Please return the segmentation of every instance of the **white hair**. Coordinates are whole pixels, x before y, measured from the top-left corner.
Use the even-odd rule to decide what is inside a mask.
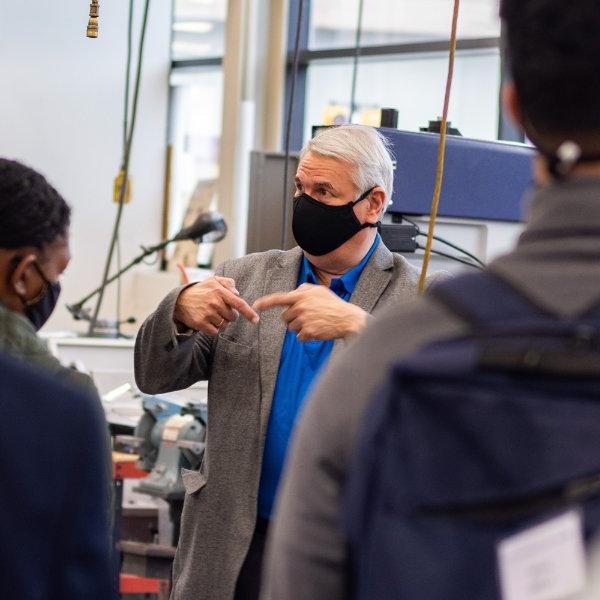
[[[351,176],[358,193],[363,193],[373,187],[380,186],[385,191],[386,197],[384,210],[391,201],[393,189],[393,161],[390,151],[390,142],[374,128],[360,125],[343,125],[320,130],[314,138],[307,142],[300,154],[301,161],[308,152],[317,155],[332,158],[348,164],[352,167]]]

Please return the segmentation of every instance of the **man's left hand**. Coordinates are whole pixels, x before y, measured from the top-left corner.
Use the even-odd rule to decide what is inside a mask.
[[[343,338],[358,333],[366,326],[368,319],[368,314],[359,307],[341,299],[325,286],[305,283],[291,293],[278,293],[265,296],[256,301],[252,307],[257,311],[261,311],[280,306],[288,307],[281,315],[290,330],[297,332],[299,341],[318,340],[329,340]]]

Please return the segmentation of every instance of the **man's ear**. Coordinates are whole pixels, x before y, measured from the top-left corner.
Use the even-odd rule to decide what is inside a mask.
[[[505,110],[515,124],[524,129],[524,121],[517,90],[514,82],[508,81],[503,85],[502,95],[503,105]]]
[[[28,254],[24,257],[19,259],[14,270],[10,276],[9,281],[10,285],[17,295],[23,298],[27,296],[28,288],[30,285],[31,271],[29,268],[37,259],[36,254]]]
[[[386,194],[382,187],[377,186],[373,190],[368,196],[369,206],[369,217],[373,217],[373,224],[379,220],[386,205]]]

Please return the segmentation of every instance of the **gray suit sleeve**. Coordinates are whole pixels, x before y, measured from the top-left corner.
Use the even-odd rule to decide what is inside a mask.
[[[195,383],[209,378],[212,360],[214,338],[199,332],[179,334],[174,319],[175,306],[180,293],[186,286],[182,286],[172,291],[161,303],[155,312],[143,324],[136,338],[134,358],[136,384],[142,392],[150,394],[164,393],[187,388]],[[220,266],[215,275],[223,275],[224,267]]]
[[[421,302],[386,311],[343,351],[334,357],[307,403],[294,438],[270,535],[265,573],[264,599],[311,600],[340,600],[346,598],[349,568],[346,543],[340,527],[340,515],[347,471],[365,411],[371,398],[383,381],[392,363],[411,352],[425,342],[457,332],[463,326],[445,312],[429,303]]]

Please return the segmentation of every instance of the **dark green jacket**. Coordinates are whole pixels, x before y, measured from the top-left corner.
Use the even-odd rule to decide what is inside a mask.
[[[86,375],[63,366],[50,352],[45,341],[38,336],[33,326],[27,318],[8,309],[4,304],[0,302],[0,353],[4,353],[40,367],[58,379],[84,387],[87,392],[98,397],[98,393],[91,379]]]

